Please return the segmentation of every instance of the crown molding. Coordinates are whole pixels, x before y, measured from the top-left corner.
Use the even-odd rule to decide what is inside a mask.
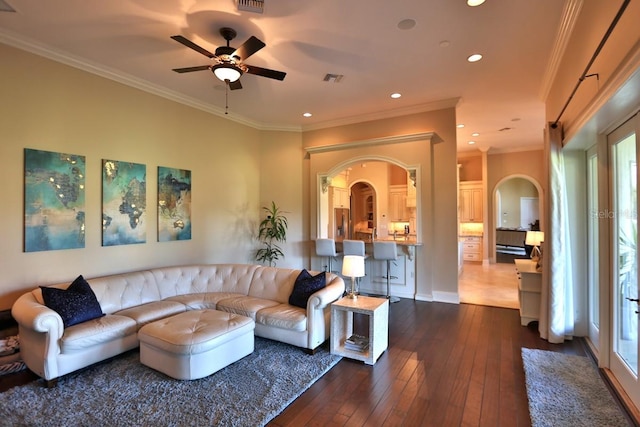
[[[382,145],[402,143],[418,141],[428,141],[433,144],[443,142],[442,138],[433,132],[423,132],[425,133],[420,133],[405,135],[385,137],[356,141],[328,145],[308,147],[304,149],[309,153],[313,154],[368,146]]]
[[[410,115],[449,108],[455,108],[458,104],[461,98],[457,97],[401,108],[397,108],[390,110],[348,117],[302,126],[302,131],[308,131],[353,124],[377,120]]]
[[[578,17],[583,5],[583,0],[566,0],[556,38],[543,78],[539,96],[542,101],[546,101],[556,76],[570,39],[578,19]]]

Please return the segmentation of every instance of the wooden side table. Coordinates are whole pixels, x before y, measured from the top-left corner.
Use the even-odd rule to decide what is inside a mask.
[[[361,361],[372,366],[388,346],[388,321],[389,301],[385,298],[358,296],[358,299],[343,298],[331,304],[331,332],[330,345],[331,353]],[[353,333],[353,320],[354,312],[369,316],[369,347],[362,351],[352,350],[345,347],[345,342]]]

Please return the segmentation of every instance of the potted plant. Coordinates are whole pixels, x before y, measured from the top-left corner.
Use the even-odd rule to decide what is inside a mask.
[[[261,208],[266,214],[266,218],[260,222],[257,239],[265,246],[257,250],[256,255],[256,260],[265,264],[266,262],[270,266],[275,266],[277,260],[285,256],[278,244],[286,241],[286,236],[288,224],[287,218],[282,214],[286,213],[279,209],[272,200],[271,206]]]

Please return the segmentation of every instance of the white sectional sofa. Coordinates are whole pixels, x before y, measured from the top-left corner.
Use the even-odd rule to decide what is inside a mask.
[[[249,317],[255,321],[255,335],[283,342],[312,351],[330,337],[330,304],[343,296],[345,286],[343,278],[331,273],[326,273],[326,286],[310,296],[305,309],[289,304],[289,298],[301,270],[279,268],[245,264],[218,264],[166,267],[96,278],[87,280],[97,299],[104,316],[66,327],[58,313],[45,305],[40,287],[23,295],[12,306],[12,314],[18,323],[22,359],[33,372],[47,380],[54,380],[64,375],[139,346],[137,332],[145,324],[186,311],[200,309],[215,309]],[[65,289],[70,285],[65,283],[53,287]]]

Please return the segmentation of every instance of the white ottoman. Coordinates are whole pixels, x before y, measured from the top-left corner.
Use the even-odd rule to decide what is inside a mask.
[[[231,313],[206,309],[186,312],[156,321],[143,326],[138,333],[140,344],[140,359],[141,363],[176,379],[189,380],[203,378],[252,353],[254,349],[254,334],[255,322],[250,318]]]

